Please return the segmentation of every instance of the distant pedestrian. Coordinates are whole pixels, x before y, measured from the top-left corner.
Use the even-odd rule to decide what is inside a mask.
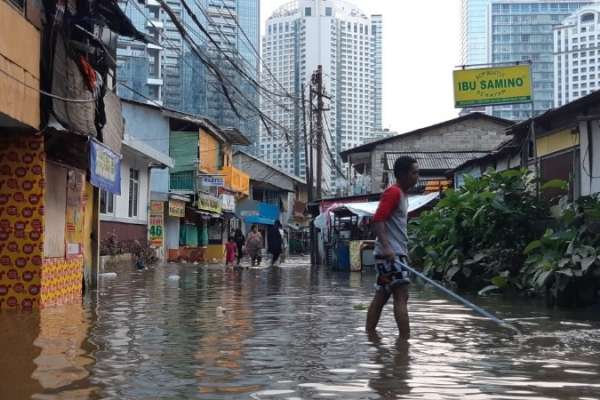
[[[245,238],[241,230],[242,229],[237,228],[234,235],[234,240],[237,246],[237,265],[239,266],[243,257],[243,249],[245,242]]]
[[[251,231],[248,235],[246,241],[246,251],[249,256],[251,260],[251,265],[253,266],[257,265],[258,266],[260,265],[262,260],[261,253],[263,246],[263,236],[259,231],[257,225],[252,225]]]
[[[228,241],[225,246],[226,260],[226,265],[233,265],[235,261],[237,253],[237,244],[236,244],[233,236],[230,236]]]
[[[401,339],[408,339],[410,335],[409,320],[407,307],[408,295],[408,272],[401,264],[407,262],[408,248],[407,222],[408,214],[408,191],[417,183],[419,175],[419,168],[416,160],[407,156],[399,158],[395,161],[393,171],[397,182],[385,190],[373,219],[375,232],[377,236],[374,253],[376,260],[377,282],[375,295],[368,309],[366,325],[366,330],[370,333],[374,332],[379,321],[382,310],[389,298],[393,295],[394,309],[394,314]]]
[[[280,230],[281,224],[277,219],[273,226],[269,227],[268,234],[268,252],[272,254],[271,266],[275,266],[282,252],[283,238]]]

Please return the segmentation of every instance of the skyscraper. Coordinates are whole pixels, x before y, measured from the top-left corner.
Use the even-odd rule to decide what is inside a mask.
[[[265,26],[262,57],[266,65],[263,71],[262,82],[273,90],[282,91],[281,85],[292,97],[285,99],[264,95],[260,101],[264,111],[285,129],[260,130],[260,149],[263,157],[287,172],[304,176],[306,164],[304,146],[299,144],[300,121],[298,101],[303,83],[308,88],[313,71],[321,64],[323,71],[323,82],[327,95],[326,107],[330,110],[325,113],[323,157],[325,162],[323,187],[326,192],[334,189],[336,175],[333,165],[338,164],[337,155],[340,151],[359,145],[371,137],[375,124],[381,124],[381,39],[382,21],[381,16],[370,18],[355,6],[342,0],[295,0],[277,9],[269,18]]]
[[[374,83],[374,90],[373,94],[374,102],[374,118],[373,129],[378,132],[382,130],[383,126],[382,119],[382,111],[383,95],[382,91],[383,87],[382,82],[382,58],[383,25],[383,20],[382,15],[371,15],[371,29],[372,41],[371,52],[373,65]]]
[[[554,106],[558,107],[600,89],[600,30],[600,4],[594,4],[581,8],[563,21],[561,25],[554,28]]]
[[[172,109],[209,118],[222,127],[236,127],[256,142],[258,137],[258,121],[256,109],[251,106],[258,104],[258,93],[256,87],[249,79],[259,80],[259,61],[258,52],[260,15],[259,0],[189,0],[185,1],[191,12],[186,11],[182,0],[168,0],[167,4],[179,18],[188,33],[204,57],[217,67],[226,80],[222,84],[186,42],[169,16],[156,1],[139,2],[122,0],[121,6],[140,30],[144,31],[153,38],[154,44],[147,45],[119,38],[118,61],[118,81],[136,90],[127,90],[123,84],[118,89],[121,96],[142,101],[156,101]],[[227,88],[240,116],[236,115],[224,95],[223,84]],[[207,30],[212,40],[195,24],[194,17]],[[244,70],[243,77],[237,68]],[[230,61],[236,62],[237,67],[233,66]]]
[[[579,8],[591,3],[590,1],[570,0],[492,0],[490,11],[490,63],[504,63],[525,62],[531,60],[533,81],[534,115],[539,114],[553,107],[554,81],[553,39],[553,28],[560,24],[562,20]],[[512,105],[492,107],[491,113],[495,116],[519,121],[531,117],[531,104],[518,104]]]
[[[484,64],[488,62],[488,29],[489,25],[488,18],[488,11],[491,0],[461,0],[461,61],[463,65]]]

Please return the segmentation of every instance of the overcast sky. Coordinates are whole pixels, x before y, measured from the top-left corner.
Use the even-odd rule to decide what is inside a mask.
[[[460,62],[460,16],[458,0],[349,0],[367,14],[382,14],[384,23],[383,40],[383,126],[401,133],[456,117],[458,112],[453,107],[452,70]],[[264,32],[264,23],[270,14],[288,0],[261,0],[261,32]]]

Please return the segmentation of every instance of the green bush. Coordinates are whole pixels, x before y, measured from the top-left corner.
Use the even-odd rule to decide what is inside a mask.
[[[579,198],[575,203],[567,203],[566,197],[562,199],[557,207],[556,228],[547,230],[540,239],[532,241],[525,249],[524,253],[527,257],[521,276],[521,284],[538,290],[543,289],[547,290],[554,301],[558,301],[562,305],[582,305],[592,303],[595,297],[596,281],[600,272],[600,214],[600,200],[597,195]]]
[[[414,262],[423,268],[424,273],[437,279],[452,283],[464,289],[479,289],[492,283],[500,288],[510,284],[520,287],[521,283],[518,276],[526,257],[523,251],[532,240],[539,238],[544,229],[543,223],[549,214],[548,206],[536,197],[533,175],[526,170],[509,170],[501,172],[489,171],[480,178],[466,177],[464,186],[456,191],[452,190],[447,191],[434,209],[421,215],[418,219],[412,221],[409,229],[411,236],[411,256]]]

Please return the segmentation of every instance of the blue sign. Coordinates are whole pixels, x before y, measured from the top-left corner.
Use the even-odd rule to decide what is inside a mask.
[[[111,193],[121,195],[120,158],[121,157],[105,146],[95,141],[90,141],[90,181],[92,185]]]

